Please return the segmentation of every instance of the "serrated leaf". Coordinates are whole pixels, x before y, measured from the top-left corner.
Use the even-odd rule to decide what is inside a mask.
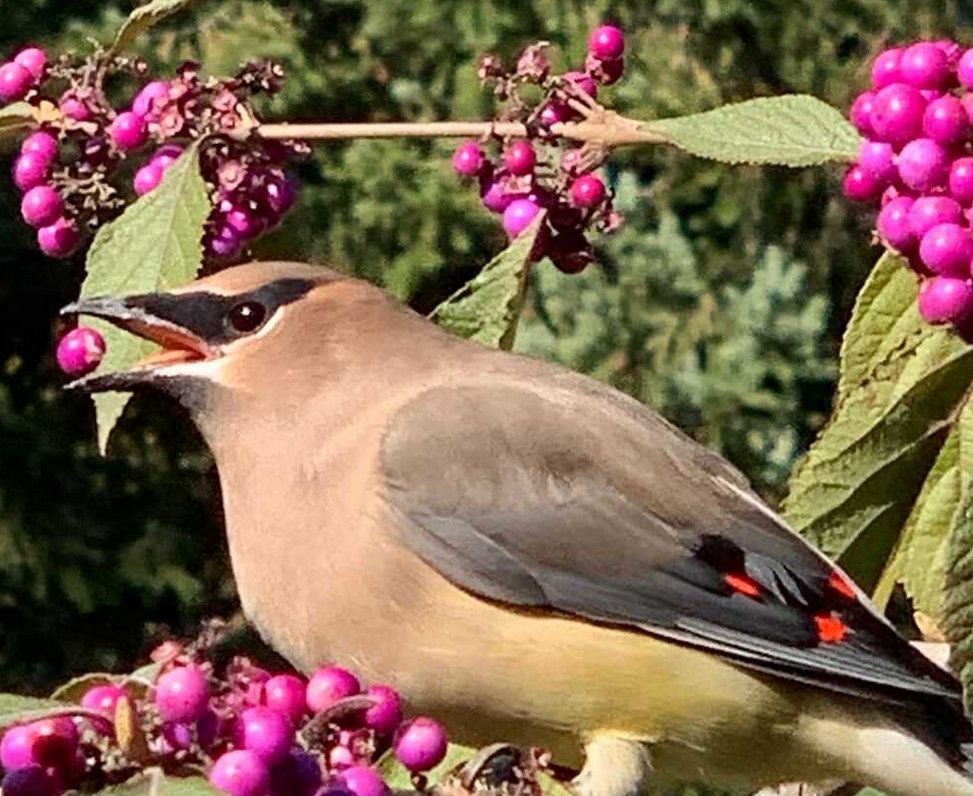
[[[85,693],[93,687],[115,683],[118,678],[106,673],[88,673],[72,679],[57,688],[51,695],[51,700],[63,703],[78,704]]]
[[[391,750],[381,757],[376,766],[389,786],[393,790],[414,790],[411,773],[395,757]],[[437,784],[458,765],[472,758],[476,753],[477,749],[457,744],[450,744],[445,757],[436,767],[425,774],[429,784]]]
[[[157,188],[134,203],[118,218],[100,229],[88,253],[86,278],[81,290],[82,297],[135,294],[166,290],[189,282],[194,278],[202,259],[202,233],[210,208],[205,184],[200,173],[197,147],[191,147],[170,168]],[[98,372],[125,371],[156,348],[153,344],[122,331],[105,322],[95,320],[91,324],[104,335],[108,350]],[[108,437],[130,397],[128,394],[106,393],[95,396],[99,446],[103,453],[106,449]]]
[[[695,155],[731,164],[760,164],[802,167],[832,162],[851,162],[856,158],[862,139],[858,132],[838,110],[810,95],[785,95],[776,97],[760,98],[723,106],[703,113],[643,123],[642,129],[666,136],[672,144]]]
[[[146,31],[163,19],[187,7],[193,0],[152,0],[147,3],[134,9],[123,24],[110,48],[109,55],[116,55],[124,51]]]
[[[513,343],[517,325],[523,305],[531,254],[537,237],[544,224],[544,212],[527,229],[489,263],[459,291],[434,309],[430,315],[441,327],[459,336],[475,340],[489,346],[509,350]]]
[[[220,796],[221,792],[212,786],[205,778],[197,776],[189,777],[180,777],[166,776],[160,769],[150,769],[125,783],[99,791],[96,796]]]
[[[917,280],[899,258],[888,255],[880,259],[861,292],[843,342],[838,400],[833,416],[792,478],[784,512],[793,526],[820,549],[838,560],[863,587],[870,591],[877,585],[885,563],[900,541],[900,535],[966,399],[973,374],[973,349],[949,328],[929,326],[922,321],[916,308]],[[948,535],[949,529],[939,525],[933,533]]]
[[[21,133],[31,128],[37,121],[35,108],[27,102],[16,102],[0,108],[0,138]]]
[[[24,723],[55,715],[62,715],[70,711],[64,704],[50,700],[11,694],[0,694],[0,729],[13,725]]]

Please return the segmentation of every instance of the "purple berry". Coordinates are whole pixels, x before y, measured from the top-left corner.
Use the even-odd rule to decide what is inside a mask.
[[[877,229],[880,236],[887,245],[900,252],[909,252],[914,246],[917,239],[912,231],[909,221],[909,212],[914,202],[911,197],[901,196],[890,201],[880,210],[877,221]]]
[[[958,62],[957,67],[957,76],[960,84],[967,89],[973,88],[973,49],[968,49],[963,53]]]
[[[602,180],[593,175],[585,175],[576,179],[572,184],[570,190],[571,201],[574,206],[585,209],[596,207],[603,201],[606,195],[606,189]]]
[[[964,138],[969,131],[970,124],[964,107],[961,101],[952,95],[946,95],[930,102],[927,106],[923,116],[923,128],[925,135],[941,144],[949,144],[957,142]]]
[[[345,769],[338,774],[338,778],[354,796],[385,796],[389,790],[387,785],[379,773],[373,768],[367,766],[355,765]]]
[[[945,84],[950,72],[949,61],[945,52],[933,42],[918,42],[905,49],[902,54],[899,66],[902,82],[909,84],[920,89],[939,89]]]
[[[133,150],[139,148],[148,140],[148,128],[144,117],[132,111],[126,111],[118,115],[109,127],[109,134],[113,142],[122,150]]]
[[[63,211],[63,202],[58,192],[48,185],[39,185],[32,188],[25,193],[21,203],[21,211],[23,219],[30,225],[38,228],[53,224],[61,215]]]
[[[483,152],[478,142],[474,141],[466,141],[457,148],[454,153],[452,159],[453,166],[457,173],[463,176],[468,177],[475,176],[483,166],[484,158]]]
[[[86,708],[100,712],[110,717],[114,717],[117,704],[122,697],[128,697],[125,689],[119,686],[111,685],[100,685],[90,689],[82,696],[81,705]],[[99,333],[91,328],[85,331],[93,333],[88,342],[99,341],[102,354],[105,349],[104,342]],[[86,342],[83,347],[86,351],[89,347]],[[61,358],[59,354],[59,364],[61,364]],[[82,331],[76,328],[75,332]],[[67,339],[70,334],[61,340]],[[62,369],[67,370],[62,364]]]
[[[2,793],[6,796],[56,796],[58,792],[52,779],[42,766],[32,765],[9,772],[2,780]]]
[[[140,196],[147,194],[156,188],[161,182],[164,176],[165,168],[161,165],[155,162],[151,162],[136,171],[133,181],[133,187],[135,192]]]
[[[485,207],[492,212],[501,213],[505,211],[516,197],[506,191],[501,182],[492,182],[481,194],[481,198]]]
[[[597,85],[590,75],[584,72],[578,71],[571,71],[562,75],[562,80],[587,94],[593,98],[597,98]]]
[[[858,165],[854,165],[847,170],[843,179],[843,191],[845,196],[853,201],[870,202],[878,199],[885,186],[875,175]]]
[[[244,206],[232,206],[226,210],[226,224],[235,231],[240,238],[247,239],[259,236],[265,230],[265,222],[256,212]]]
[[[36,82],[43,78],[48,60],[46,52],[40,48],[34,47],[22,49],[14,58],[14,62],[20,65],[29,71]]]
[[[570,117],[570,112],[564,105],[558,102],[548,102],[541,110],[538,115],[538,119],[543,126],[550,127],[555,124],[567,121]]]
[[[967,280],[942,276],[935,276],[925,281],[920,289],[918,300],[919,311],[925,321],[932,324],[957,323],[968,317],[973,306],[973,289]]]
[[[267,707],[288,717],[296,727],[307,711],[305,696],[306,686],[302,679],[296,676],[288,674],[273,676],[264,685],[264,696]]]
[[[398,693],[389,686],[377,684],[370,686],[365,693],[377,702],[366,710],[364,716],[364,725],[376,732],[385,734],[390,733],[398,727],[402,720],[401,700]]]
[[[67,333],[58,343],[56,357],[61,370],[70,376],[82,376],[96,369],[102,360],[106,349],[105,341],[97,330],[87,327],[78,327]],[[103,707],[110,704],[112,717],[118,700],[125,692],[110,686],[99,687],[122,692],[113,694],[114,700],[108,699],[108,691],[100,692],[96,697],[101,700],[101,707],[92,707],[101,711]],[[88,693],[84,696],[88,700]]]
[[[514,141],[508,146],[503,155],[504,164],[509,172],[516,176],[523,176],[531,174],[536,163],[536,155],[530,142],[523,139],[519,139]]]
[[[194,665],[189,665],[170,669],[158,678],[155,688],[155,703],[164,721],[179,723],[192,723],[200,719],[206,711],[210,693],[206,675],[200,668]]]
[[[267,796],[270,785],[270,773],[267,766],[260,757],[250,750],[238,750],[225,753],[216,760],[210,773],[209,780],[214,787],[232,796]]]
[[[887,185],[892,182],[898,174],[894,157],[894,151],[891,145],[887,143],[871,141],[864,141],[860,148],[857,164],[865,171],[875,176],[878,180]]]
[[[295,749],[278,765],[271,771],[271,784],[272,792],[281,796],[313,796],[321,784],[322,774],[318,759],[310,753],[300,749]]]
[[[241,240],[234,229],[224,224],[219,230],[217,234],[207,239],[206,244],[207,250],[218,259],[229,260],[238,256],[242,250],[243,244]]]
[[[284,759],[287,755],[294,740],[294,730],[288,717],[270,708],[257,706],[244,711],[240,719],[240,735],[243,747],[256,753],[268,766],[272,767]]]
[[[358,694],[362,690],[359,681],[352,673],[345,669],[337,666],[326,666],[317,670],[312,676],[308,682],[306,690],[306,703],[312,713],[317,713],[326,710],[342,699]]]
[[[875,92],[871,91],[866,91],[857,96],[851,107],[850,114],[850,119],[859,132],[866,136],[870,136],[874,134],[872,123],[872,117],[874,110],[875,96]]]
[[[958,224],[946,223],[937,225],[927,231],[920,241],[919,254],[922,261],[933,273],[947,276],[964,277],[969,276],[971,259],[973,255],[973,238],[971,238],[969,229]]]
[[[9,62],[0,66],[0,100],[12,102],[24,99],[34,84],[34,78],[30,71],[20,64]]]
[[[280,180],[268,183],[265,188],[265,193],[267,204],[274,213],[278,215],[282,215],[293,206],[297,198],[297,190],[294,182],[289,179],[285,178]]]
[[[590,244],[583,233],[577,229],[568,229],[558,233],[550,243],[548,255],[555,266],[565,274],[576,274],[581,272],[594,261],[594,254]]]
[[[909,142],[901,150],[898,160],[899,175],[905,185],[917,191],[926,192],[945,185],[949,174],[950,160],[948,152],[938,143],[928,138],[920,138]]]
[[[38,764],[44,766],[66,771],[76,759],[80,738],[80,734],[73,720],[66,716],[59,716],[38,721],[34,723],[36,735],[33,745],[33,754]]]
[[[94,119],[94,113],[88,104],[73,93],[69,91],[62,96],[59,102],[59,109],[64,116],[78,122],[85,122]]]
[[[890,48],[877,56],[873,64],[871,72],[873,89],[879,90],[894,83],[903,82],[900,70],[900,63],[903,52],[903,48]]]
[[[876,94],[871,117],[872,127],[877,138],[895,145],[901,145],[918,136],[922,128],[923,115],[926,105],[926,101],[918,89],[903,83],[896,83],[883,88]]]
[[[510,238],[515,238],[528,228],[542,209],[531,199],[514,199],[503,213],[503,226]]]
[[[624,74],[624,58],[618,58],[616,59],[605,59],[598,61],[596,68],[595,77],[601,84],[610,86],[618,82]]]
[[[173,144],[166,144],[155,151],[150,160],[151,163],[160,166],[164,169],[168,169],[171,165],[177,161],[184,151],[181,146]]]
[[[47,132],[40,131],[32,134],[25,139],[22,144],[20,150],[22,155],[31,154],[41,157],[48,164],[52,163],[57,159],[58,153],[58,143],[56,138]]]
[[[959,202],[965,204],[973,202],[973,157],[965,157],[957,159],[952,163],[948,180],[949,193]]]
[[[48,256],[59,259],[67,257],[73,253],[81,242],[82,236],[76,225],[66,218],[60,217],[54,223],[40,228],[37,233],[38,247]]]
[[[614,59],[620,57],[625,49],[625,39],[623,31],[617,27],[610,25],[602,25],[595,29],[590,35],[588,43],[588,51],[594,56],[600,59]]]
[[[394,747],[394,754],[399,761],[412,772],[429,771],[445,758],[448,742],[444,728],[435,720],[425,717],[417,717],[402,726],[396,736]]]
[[[144,86],[135,97],[132,104],[132,111],[148,121],[156,121],[158,116],[158,107],[166,102],[169,97],[169,83],[162,81],[152,81]]]
[[[13,178],[15,184],[23,193],[46,182],[49,175],[49,162],[39,154],[27,152],[18,157],[14,163]]]
[[[962,209],[956,201],[948,197],[942,196],[921,196],[915,200],[909,210],[908,217],[910,228],[917,239],[921,239],[932,227],[944,223],[960,223],[962,219]]]

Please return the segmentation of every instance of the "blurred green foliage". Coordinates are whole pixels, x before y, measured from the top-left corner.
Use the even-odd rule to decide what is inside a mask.
[[[517,348],[557,359],[605,379],[650,403],[743,468],[769,498],[778,498],[791,467],[830,409],[836,350],[852,298],[874,257],[867,218],[838,199],[834,170],[732,169],[664,150],[619,151],[607,171],[629,223],[616,236],[599,242],[603,265],[577,278],[562,277],[547,262],[537,266]],[[884,42],[929,35],[961,37],[970,12],[957,0],[591,0],[200,0],[196,11],[167,21],[139,46],[158,71],[195,57],[212,73],[228,73],[249,56],[284,61],[291,76],[286,89],[264,112],[268,118],[294,121],[488,118],[493,106],[474,78],[476,58],[486,50],[511,58],[522,45],[540,38],[556,44],[566,64],[581,61],[588,29],[604,18],[619,22],[629,33],[628,78],[611,92],[613,104],[628,115],[651,118],[704,110],[729,101],[792,91],[812,93],[844,108],[867,75],[866,59]],[[85,398],[61,393],[51,354],[57,308],[78,293],[82,265],[45,261],[19,221],[12,185],[0,179],[0,565],[0,689],[42,691],[73,672],[129,666],[159,632],[189,630],[202,615],[231,611],[234,603],[222,534],[216,473],[198,438],[174,406],[150,397],[134,402],[106,460],[95,453],[92,413]],[[421,310],[429,310],[503,246],[499,225],[480,208],[474,191],[457,186],[444,142],[358,142],[320,146],[301,168],[302,201],[283,228],[258,246],[257,255],[323,260],[386,285]],[[53,50],[86,48],[90,37],[106,42],[134,2],[112,0],[1,0],[0,53],[37,40]]]

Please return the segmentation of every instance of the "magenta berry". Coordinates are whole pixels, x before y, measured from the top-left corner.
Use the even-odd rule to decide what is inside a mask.
[[[377,684],[369,687],[365,694],[375,700],[375,704],[366,710],[364,716],[364,725],[376,732],[385,734],[390,733],[398,727],[402,720],[401,700],[398,693],[389,686]]]
[[[308,682],[306,690],[306,699],[307,705],[311,712],[318,713],[327,709],[342,699],[358,694],[362,690],[359,681],[352,673],[345,669],[337,666],[326,666],[317,670],[312,676]]]
[[[48,256],[59,259],[67,257],[73,253],[81,242],[82,236],[75,223],[65,218],[61,217],[51,224],[40,228],[37,233],[38,247]]]
[[[125,689],[115,685],[100,685],[89,689],[83,696],[81,700],[82,707],[103,713],[109,717],[114,717],[117,704],[120,699],[127,696]],[[102,353],[104,352],[104,343],[97,331],[90,329],[97,337],[92,340],[99,340]]]
[[[918,303],[920,313],[924,320],[931,324],[956,323],[965,320],[973,309],[973,288],[966,279],[953,278],[944,276],[936,276],[926,280],[920,289]]]
[[[426,771],[436,766],[445,756],[448,744],[446,733],[442,726],[432,718],[418,717],[404,724],[396,735],[394,746],[395,756],[405,767],[414,772]]]
[[[240,734],[243,747],[257,754],[268,766],[272,767],[283,760],[287,755],[294,740],[294,731],[289,718],[283,714],[266,707],[253,707],[243,712],[240,721],[241,729]]]
[[[625,49],[625,39],[623,31],[617,27],[610,25],[602,25],[595,29],[590,35],[588,43],[588,50],[594,56],[600,59],[615,59],[620,57]]]
[[[265,225],[262,218],[254,211],[244,206],[231,206],[226,213],[226,224],[242,239],[249,239],[258,236],[264,229]]]
[[[468,177],[474,176],[479,172],[483,165],[484,159],[483,151],[478,142],[474,141],[466,141],[455,150],[452,160],[453,166],[457,173],[463,176]]]
[[[348,747],[339,745],[332,748],[328,755],[328,764],[331,769],[339,770],[348,768],[354,766],[357,762],[354,754]]]
[[[575,180],[571,185],[570,194],[572,204],[579,208],[586,209],[598,206],[604,199],[606,195],[606,188],[601,179],[593,175],[584,175]]]
[[[260,757],[250,750],[236,750],[225,753],[216,760],[210,773],[209,780],[212,785],[230,796],[267,796],[270,785],[270,772],[266,764]]]
[[[878,198],[885,186],[875,175],[858,165],[854,165],[847,170],[843,179],[843,191],[846,197],[854,201],[871,202]]]
[[[606,59],[602,60],[597,63],[597,70],[595,74],[596,80],[601,84],[609,86],[618,82],[624,74],[624,58],[618,58],[616,59]]]
[[[69,91],[62,96],[59,103],[59,109],[64,116],[78,122],[82,122],[91,121],[94,117],[94,113],[87,103]]]
[[[540,211],[540,207],[533,201],[521,198],[513,200],[503,212],[503,226],[510,238],[515,238],[528,228]]]
[[[288,674],[273,676],[264,685],[264,696],[267,707],[288,717],[296,727],[307,711],[305,696],[306,686],[302,679],[296,676]]]
[[[109,133],[113,142],[122,150],[131,150],[139,148],[148,140],[148,128],[144,117],[132,111],[128,111],[119,114],[112,123],[109,129]]]
[[[0,100],[12,102],[24,99],[36,81],[30,71],[22,65],[12,62],[0,65]]]
[[[148,121],[155,121],[158,116],[158,107],[168,101],[169,95],[169,83],[162,81],[153,81],[144,86],[135,97],[132,104],[132,112],[144,118]]]
[[[34,747],[38,737],[38,729],[35,723],[15,726],[6,730],[0,740],[0,765],[7,772],[37,764]]]
[[[47,65],[48,59],[45,51],[36,47],[30,47],[22,50],[15,56],[14,62],[22,66],[30,72],[35,81],[39,81],[43,78]]]
[[[23,219],[33,227],[43,227],[54,223],[61,215],[63,211],[63,202],[59,194],[54,189],[47,185],[38,185],[27,191],[24,196],[21,203],[21,211]]]
[[[973,158],[969,157],[955,159],[951,165],[948,181],[949,191],[953,198],[961,203],[966,204],[973,202]]]
[[[354,796],[386,796],[389,790],[387,785],[381,776],[374,768],[360,765],[353,765],[339,772],[338,778]]]
[[[957,77],[961,85],[965,88],[969,89],[973,88],[973,49],[968,49],[961,55],[957,64]]]
[[[945,84],[950,72],[949,60],[943,49],[932,42],[918,42],[905,49],[901,56],[899,64],[899,71],[903,82],[920,89],[939,89]]]
[[[58,343],[56,358],[62,371],[71,376],[83,376],[97,368],[103,358],[106,348],[104,339],[98,331],[89,327],[78,327],[67,333]],[[109,686],[105,686],[101,689],[112,689],[113,702],[109,695],[108,690],[100,691],[88,701],[100,699],[102,705],[110,704],[113,712],[116,703],[123,693],[115,693],[122,690]],[[102,710],[101,706],[93,709]],[[89,698],[87,693],[84,698]]]
[[[923,130],[926,136],[941,144],[951,144],[960,141],[968,134],[970,126],[966,111],[961,101],[952,95],[946,95],[932,101],[927,105],[923,117]]]
[[[866,141],[860,146],[857,165],[886,185],[892,182],[898,173],[893,149],[891,145],[883,142]]]
[[[902,149],[898,158],[898,169],[900,177],[905,185],[920,192],[926,192],[946,184],[949,172],[950,160],[948,152],[939,144],[928,138],[920,138],[909,142]]]
[[[38,721],[34,723],[36,735],[33,745],[33,754],[39,765],[61,769],[67,769],[75,758],[80,740],[80,734],[73,720],[66,716],[59,716]]]
[[[282,215],[293,206],[297,198],[297,191],[294,183],[289,178],[269,183],[265,189],[266,200],[268,205],[275,214]]]
[[[903,52],[903,48],[891,48],[878,55],[873,63],[871,74],[873,88],[877,90],[892,84],[902,82],[900,67],[901,59]]]
[[[871,91],[866,91],[857,96],[851,107],[850,114],[850,118],[855,127],[864,135],[869,136],[874,135],[874,130],[872,124],[872,116],[874,112],[875,96],[875,92]]]
[[[903,83],[895,83],[882,89],[876,94],[870,119],[875,136],[880,140],[897,145],[903,144],[918,136],[921,131],[926,102],[919,89]]]
[[[970,264],[973,257],[973,239],[970,235],[970,230],[958,224],[945,223],[934,226],[924,234],[920,242],[919,253],[921,261],[934,273],[947,276],[966,277],[970,275]]]
[[[597,97],[597,85],[593,79],[587,73],[579,71],[571,71],[564,74],[562,78],[565,82],[579,89],[593,98]]]
[[[167,721],[179,723],[192,723],[201,718],[206,711],[210,692],[205,673],[196,665],[190,665],[173,668],[162,674],[157,680],[155,690],[155,703],[163,719]]]
[[[155,162],[151,162],[136,171],[133,180],[133,190],[140,196],[147,194],[156,188],[161,182],[164,176],[165,170],[163,166]]]
[[[550,127],[558,123],[566,121],[570,118],[570,112],[565,106],[558,102],[548,102],[540,111],[538,115],[538,119],[543,126]]]
[[[919,196],[909,209],[908,218],[911,230],[917,239],[921,239],[932,227],[944,223],[960,223],[962,219],[962,209],[956,201],[947,196]]]
[[[177,161],[184,151],[182,147],[174,144],[168,144],[161,147],[153,153],[150,163],[160,166],[164,169],[168,169],[171,165]]]
[[[877,221],[877,230],[879,235],[888,246],[900,252],[908,252],[915,246],[917,239],[912,230],[909,221],[909,212],[914,202],[911,197],[902,196],[893,199],[884,206],[879,213]]]
[[[517,176],[524,176],[532,173],[536,162],[536,155],[530,141],[519,139],[512,142],[506,149],[503,156],[504,164],[510,173]]]
[[[14,183],[21,191],[25,192],[46,182],[49,175],[49,162],[45,158],[38,154],[28,152],[18,157],[15,162],[13,172]]]
[[[2,779],[2,791],[5,796],[56,796],[59,792],[51,778],[42,766],[33,765],[11,771]]]
[[[48,133],[41,131],[32,134],[25,139],[21,146],[21,154],[25,155],[29,154],[34,155],[42,159],[47,164],[51,164],[57,159],[58,153],[58,143],[56,138]]]

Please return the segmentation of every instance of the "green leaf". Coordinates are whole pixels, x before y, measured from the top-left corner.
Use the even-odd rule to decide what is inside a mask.
[[[888,254],[880,259],[859,295],[842,347],[840,379],[836,410],[792,479],[784,513],[793,526],[814,544],[837,560],[869,592],[879,583],[884,565],[894,550],[901,547],[902,534],[928,476],[933,479],[925,491],[945,500],[950,490],[937,482],[953,460],[947,448],[939,470],[933,468],[966,400],[973,374],[973,349],[948,328],[925,325],[916,310],[917,279],[900,258]],[[931,505],[915,513],[915,539],[922,538],[922,549],[914,552],[916,562],[935,560],[936,535],[941,540],[950,534],[949,511],[937,513]],[[927,604],[930,591],[938,587],[910,576],[912,587],[923,591]]]
[[[151,769],[125,783],[99,791],[96,796],[220,796],[221,792],[216,789],[204,778],[199,776],[187,777],[167,777],[160,769]]]
[[[542,212],[532,225],[491,261],[459,291],[434,309],[430,316],[443,328],[459,336],[475,340],[491,347],[499,347],[509,351],[512,346],[523,305],[531,251],[545,220]]]
[[[390,749],[377,763],[377,768],[392,790],[414,790],[411,774],[395,757]],[[438,765],[426,774],[429,783],[437,784],[458,765],[472,758],[476,753],[477,749],[457,744],[450,744],[445,757]]]
[[[67,710],[64,704],[50,700],[11,694],[0,694],[0,729],[9,726],[28,722],[54,715],[64,714]]]
[[[645,123],[641,129],[665,135],[672,144],[695,155],[733,164],[747,163],[804,167],[835,161],[848,162],[855,160],[862,138],[855,129],[836,109],[812,96],[804,95],[786,95],[778,97],[760,98],[723,106],[707,112]]]
[[[50,699],[62,703],[79,704],[81,699],[88,690],[97,686],[112,684],[116,682],[118,678],[106,673],[88,673],[72,679],[57,688],[51,695]]]
[[[202,258],[201,237],[210,206],[205,185],[200,173],[197,147],[192,147],[168,170],[161,184],[133,204],[118,218],[100,229],[88,253],[87,264],[88,273],[81,290],[82,297],[136,294],[171,289],[194,279]],[[126,370],[155,349],[153,344],[117,329],[106,322],[95,321],[91,323],[105,336],[107,349],[99,372]],[[95,396],[99,446],[105,452],[109,435],[129,398],[129,394],[108,393]]]
[[[0,108],[0,138],[20,133],[32,127],[36,122],[35,108],[27,102],[16,102]]]
[[[193,0],[153,0],[134,9],[123,24],[110,48],[109,55],[117,55],[125,50],[145,32],[163,19],[187,7]]]

